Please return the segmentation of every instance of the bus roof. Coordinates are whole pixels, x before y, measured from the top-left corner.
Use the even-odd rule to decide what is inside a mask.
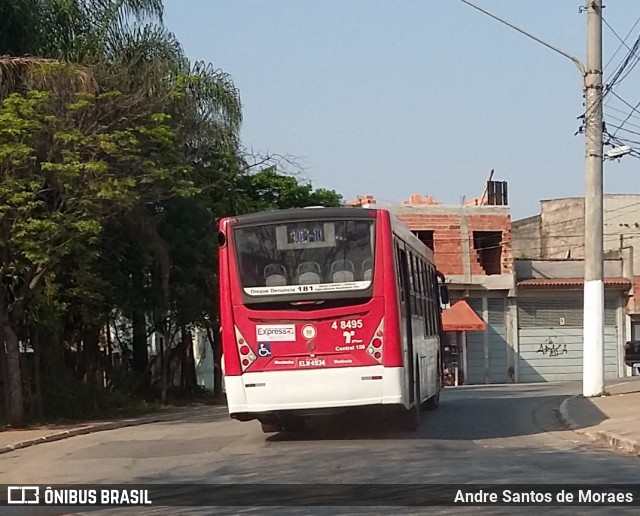
[[[331,219],[335,219],[344,217],[355,218],[371,218],[371,211],[377,211],[370,208],[354,207],[349,206],[333,207],[314,207],[285,209],[246,214],[232,217],[236,219],[238,224],[260,224],[283,220],[314,217]],[[387,210],[377,210],[381,212]]]

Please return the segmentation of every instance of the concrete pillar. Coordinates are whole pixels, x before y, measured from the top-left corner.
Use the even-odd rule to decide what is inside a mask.
[[[506,301],[507,305],[506,318],[507,355],[508,379],[509,383],[517,383],[518,341],[517,308],[517,302],[516,298],[507,298]]]
[[[488,299],[485,295],[482,299],[483,303],[483,320],[487,323],[487,327],[483,333],[484,355],[485,377],[485,384],[490,384],[490,368],[489,345],[489,322],[488,303]]]

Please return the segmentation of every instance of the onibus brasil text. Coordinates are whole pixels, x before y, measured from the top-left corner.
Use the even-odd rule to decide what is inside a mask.
[[[126,505],[152,505],[148,490],[144,489],[108,488],[100,489],[93,489],[48,487],[41,489],[37,486],[26,488],[28,496],[20,496],[14,491],[25,491],[25,486],[8,486],[8,498],[9,504],[61,505],[107,505],[111,506]]]

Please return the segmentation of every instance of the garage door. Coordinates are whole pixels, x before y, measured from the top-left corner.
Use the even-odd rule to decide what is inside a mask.
[[[518,375],[519,383],[534,382],[582,380],[583,374],[582,366],[583,352],[583,339],[582,324],[583,303],[581,297],[564,299],[536,299],[519,298],[518,304],[519,342]],[[604,340],[605,358],[605,378],[610,379],[618,378],[618,337],[616,325],[616,315],[617,299],[608,297],[605,301],[605,333]]]
[[[488,347],[485,348],[485,331],[472,331],[466,332],[467,344],[467,361],[466,384],[500,383],[506,383],[508,379],[507,348],[505,319],[506,311],[506,298],[487,298],[488,319],[487,323]],[[482,319],[483,317],[483,298],[468,298],[467,302]]]

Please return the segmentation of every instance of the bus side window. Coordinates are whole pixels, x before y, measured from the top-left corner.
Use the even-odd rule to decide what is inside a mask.
[[[425,332],[429,337],[431,334],[431,325],[432,321],[431,314],[432,310],[430,301],[431,297],[429,285],[429,273],[430,269],[429,265],[426,265],[425,270],[424,278],[426,303],[425,326]]]
[[[409,251],[409,274],[411,277],[411,310],[414,315],[420,315],[420,311],[418,309],[418,303],[416,302],[418,295],[418,285],[416,281],[416,257],[413,253],[413,251]]]
[[[435,319],[434,312],[435,308],[434,301],[434,292],[433,283],[432,266],[429,266],[426,274],[426,278],[428,291],[429,320],[429,335],[431,336],[435,334]]]
[[[422,276],[422,263],[420,257],[416,256],[416,260],[415,264],[416,268],[416,298],[418,315],[423,319],[425,315],[422,299],[423,299],[423,292],[421,274]]]
[[[416,296],[415,273],[414,261],[414,257],[413,253],[410,249],[407,253],[408,263],[408,267],[410,287],[411,311],[412,316],[417,315]]]
[[[439,281],[439,276],[434,269],[435,294],[435,304],[437,311],[438,316],[436,322],[436,330],[437,334],[441,335],[443,331],[442,322],[440,315],[442,309],[441,304],[440,289],[441,285]],[[444,278],[443,280],[442,286],[444,286]]]
[[[432,294],[433,314],[434,318],[433,323],[433,335],[439,335],[439,319],[440,306],[438,288],[438,279],[435,272],[435,268],[431,272]]]
[[[399,246],[396,240],[395,244],[396,258],[396,270],[398,282],[400,293],[400,297],[401,303],[405,303],[405,287],[402,276],[401,270],[401,266],[402,254]]]
[[[429,295],[427,279],[428,266],[425,262],[421,262],[421,282],[423,294],[422,303],[423,303],[424,319],[424,330],[425,336],[429,336],[429,327],[431,316],[431,308],[429,299]]]
[[[415,271],[416,282],[418,313],[423,319],[426,315],[424,308],[424,292],[422,280],[423,270],[423,263],[421,258],[416,256]]]

